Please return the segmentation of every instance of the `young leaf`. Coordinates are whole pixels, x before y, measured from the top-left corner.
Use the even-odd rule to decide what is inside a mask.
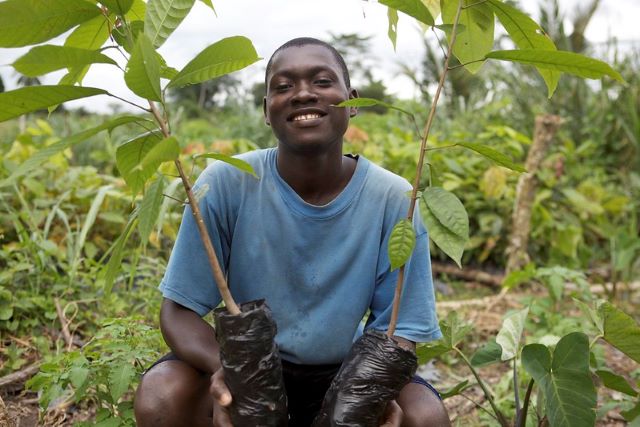
[[[573,298],[573,301],[578,305],[585,315],[587,315],[597,329],[600,335],[604,335],[604,320],[600,314],[598,310],[591,307],[585,303],[581,301],[576,298]]]
[[[395,225],[391,233],[388,244],[388,254],[392,271],[404,265],[410,257],[416,242],[416,236],[412,225],[410,221],[404,218]]]
[[[162,162],[175,159],[179,153],[178,141],[173,137],[162,140],[161,135],[157,132],[148,132],[125,143],[119,146],[116,151],[116,165],[122,176],[135,195],[139,193],[148,179],[154,174],[158,167]]]
[[[387,35],[393,46],[395,52],[396,49],[397,37],[397,33],[398,19],[399,19],[397,10],[393,8],[389,7],[387,11],[388,23],[388,30]]]
[[[107,91],[97,88],[65,86],[35,86],[25,87],[6,92],[0,93],[0,122],[8,120],[24,114],[68,101],[108,93]]]
[[[146,245],[154,225],[158,217],[163,199],[163,193],[165,185],[165,181],[164,177],[160,177],[150,185],[143,198],[140,206],[139,219],[139,224],[138,228],[140,235],[141,242]]]
[[[474,0],[463,0],[463,6],[467,6],[461,12],[459,22],[465,27],[465,31],[458,33],[456,39],[453,49],[454,54],[462,64],[466,64],[465,68],[472,73],[476,73],[481,67],[486,54],[492,50],[494,38],[494,15],[492,9],[487,3]],[[458,5],[458,1],[447,1],[442,3],[442,16],[443,24],[453,24]],[[448,34],[451,37],[450,31]]]
[[[618,391],[625,394],[633,397],[638,396],[638,392],[633,388],[625,378],[612,372],[608,370],[596,370],[596,373],[603,382],[604,386],[612,390]]]
[[[92,50],[96,50],[102,47],[104,43],[108,40],[110,33],[110,20],[115,18],[112,14],[108,17],[101,15],[80,24],[67,38],[64,44],[65,46]],[[60,80],[59,84],[73,85],[81,82],[91,66],[86,65],[78,68],[69,68],[69,72]]]
[[[454,310],[448,313],[447,318],[441,321],[440,325],[443,337],[442,342],[447,346],[452,349],[457,346],[472,329],[471,325],[462,321]]]
[[[456,235],[467,240],[469,235],[469,222],[466,210],[458,198],[452,193],[440,187],[429,187],[423,193],[423,199],[427,207],[443,226]]]
[[[215,15],[215,9],[213,5],[212,0],[200,0],[200,1],[211,9],[214,13]]]
[[[446,228],[435,216],[426,205],[421,211],[422,218],[428,231],[430,239],[447,255],[456,262],[456,263],[461,269],[461,259],[467,240],[457,235]]]
[[[405,110],[388,103],[372,98],[353,98],[348,100],[340,102],[336,107],[362,107],[377,106],[381,106],[398,111],[408,116],[413,117],[413,114]]]
[[[589,345],[588,338],[584,333],[574,332],[563,337],[558,343],[555,349],[552,361],[548,348],[540,344],[532,344],[524,347],[522,353],[522,362],[525,369],[534,379],[538,384],[545,398],[546,414],[549,420],[550,425],[562,427],[591,426],[595,425],[595,417],[596,393],[589,368]]]
[[[44,45],[34,47],[28,52],[16,60],[12,65],[19,72],[27,76],[35,77],[65,68],[83,67],[89,64],[98,63],[102,63],[116,65],[115,61],[107,56],[97,51],[67,46]]]
[[[103,123],[103,124],[76,134],[52,144],[37,152],[23,163],[19,165],[17,169],[13,171],[11,175],[0,183],[0,188],[12,184],[16,179],[34,169],[46,161],[52,156],[63,151],[73,145],[82,142],[104,130],[111,130],[122,125],[135,122],[148,122],[150,121],[138,116],[123,116]]]
[[[255,177],[255,178],[259,178],[255,171],[251,165],[245,161],[238,158],[218,153],[204,153],[193,156],[196,158],[210,158],[224,162],[234,167],[239,170],[247,173]]]
[[[487,59],[496,59],[522,63],[536,66],[536,67],[569,73],[584,78],[597,79],[607,76],[611,77],[620,82],[625,83],[621,75],[610,67],[607,63],[575,53],[571,52],[551,50],[503,50],[490,52],[484,57]]]
[[[162,101],[160,82],[160,62],[153,46],[145,34],[140,34],[138,37],[125,71],[125,81],[128,87],[137,95],[145,99],[156,101]]]
[[[134,0],[131,8],[126,15],[126,19],[130,22],[143,22],[146,14],[147,5],[144,0]]]
[[[428,9],[421,0],[379,0],[379,3],[404,13],[429,26],[434,26],[434,19]]]
[[[74,366],[69,372],[69,378],[72,385],[76,388],[80,388],[85,382],[89,374],[89,369],[83,366]]]
[[[464,142],[459,142],[456,144],[471,150],[472,150],[493,161],[499,165],[515,171],[522,172],[526,172],[526,170],[523,166],[512,161],[509,157],[504,154],[489,147],[483,144]]]
[[[502,347],[496,341],[492,340],[476,351],[473,355],[470,360],[471,365],[475,367],[481,367],[490,365],[501,361]]]
[[[112,403],[116,403],[119,398],[127,391],[132,380],[136,373],[135,368],[130,364],[127,363],[122,365],[117,365],[112,368],[109,375],[109,388],[112,399]]]
[[[423,345],[418,346],[416,350],[416,354],[418,358],[418,363],[421,365],[426,363],[432,359],[450,351],[453,348],[445,344],[444,344],[442,340],[437,341]]]
[[[468,380],[464,380],[451,388],[447,390],[440,392],[440,397],[441,395],[442,400],[461,394],[464,390],[468,388],[468,384],[469,382]]]
[[[100,0],[100,2],[109,9],[109,11],[117,14],[123,17],[130,10],[133,4],[133,0]]]
[[[144,22],[144,31],[155,48],[160,47],[166,40],[172,32],[176,29],[192,8],[195,0],[148,0]]]
[[[140,164],[140,166],[143,170],[150,169],[156,169],[162,163],[175,160],[179,156],[180,152],[179,144],[176,138],[171,136],[153,145],[153,146],[149,152],[145,155]]]
[[[640,325],[631,317],[607,301],[600,306],[599,312],[604,320],[604,339],[610,344],[617,348],[639,364],[640,362]]]
[[[241,69],[255,62],[260,59],[257,54],[250,40],[241,36],[235,36],[223,39],[209,46],[202,51],[179,72],[169,83],[167,87],[179,87],[191,84],[200,83]]]
[[[86,21],[100,14],[100,9],[93,3],[83,0],[7,0],[0,3],[0,47],[20,47],[45,42],[81,23]]]
[[[517,355],[521,335],[524,328],[524,324],[529,311],[528,307],[513,313],[504,319],[501,330],[497,333],[496,342],[502,348],[501,357],[501,361],[506,361],[511,359]]]
[[[526,14],[500,0],[489,0],[488,3],[508,33],[511,38],[519,49],[533,49],[556,50],[555,44],[546,34],[539,25]],[[548,91],[548,96],[551,97],[557,86],[561,73],[557,71],[542,68],[538,68],[538,71],[547,85]]]

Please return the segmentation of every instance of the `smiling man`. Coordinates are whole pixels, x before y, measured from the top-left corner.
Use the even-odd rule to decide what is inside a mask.
[[[286,42],[272,56],[266,69],[265,123],[271,127],[278,141],[277,148],[247,153],[239,157],[251,164],[260,178],[256,179],[218,161],[203,171],[195,186],[210,188],[200,203],[205,222],[235,299],[240,302],[266,298],[278,327],[277,342],[282,359],[291,427],[310,425],[337,370],[363,328],[387,330],[397,273],[391,272],[387,252],[388,238],[395,223],[407,214],[409,182],[369,162],[365,157],[342,154],[343,136],[356,109],[334,106],[358,94],[351,86],[345,61],[333,47],[316,39],[302,38]],[[202,318],[221,302],[190,210],[188,206],[161,287],[164,298],[160,317],[163,335],[172,351],[147,371],[137,392],[135,407],[138,426],[231,426],[226,409],[233,399],[224,383],[214,331]],[[397,342],[412,350],[416,343],[440,338],[436,316],[426,231],[417,214],[414,223],[417,239],[415,252],[406,266],[401,312],[396,333]],[[446,426],[450,423],[436,391],[422,379],[416,376],[389,405],[381,426]],[[360,323],[368,312],[365,325]]]

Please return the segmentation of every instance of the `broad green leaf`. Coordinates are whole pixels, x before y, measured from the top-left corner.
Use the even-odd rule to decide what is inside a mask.
[[[102,271],[100,275],[104,282],[104,292],[105,296],[110,295],[116,277],[122,270],[122,260],[124,256],[124,248],[134,228],[138,221],[138,211],[136,208],[129,217],[129,220],[123,232],[116,240],[110,249],[110,256],[109,260]]]
[[[165,181],[164,177],[160,177],[150,185],[143,198],[140,206],[138,230],[139,230],[141,242],[146,245],[154,225],[158,217],[163,199],[163,193],[165,185]]]
[[[153,46],[145,34],[140,34],[137,39],[126,68],[125,75],[125,81],[128,87],[137,95],[145,99],[156,101],[162,101],[160,82],[160,62]]]
[[[122,125],[135,122],[151,122],[139,116],[122,116],[104,123],[98,126],[68,137],[48,146],[37,152],[23,163],[18,166],[8,178],[0,182],[0,188],[12,184],[16,179],[32,170],[36,168],[47,160],[52,156],[63,151],[73,145],[82,142],[104,130],[111,130]]]
[[[128,390],[136,373],[135,368],[130,364],[124,364],[120,365],[117,365],[112,368],[109,374],[109,389],[114,404]]]
[[[116,165],[122,176],[134,194],[138,194],[142,189],[147,180],[156,172],[157,168],[161,162],[155,161],[158,156],[161,160],[166,149],[171,155],[177,142],[174,138],[169,138],[163,141],[169,141],[153,151],[155,145],[159,145],[163,140],[160,133],[156,131],[146,133],[122,144],[116,149]],[[145,159],[149,154],[152,159],[145,162]]]
[[[421,365],[426,363],[432,359],[450,351],[453,348],[443,343],[441,339],[438,341],[434,342],[423,345],[417,347],[416,354],[418,358],[418,363]]]
[[[452,311],[448,313],[447,318],[440,322],[440,326],[443,336],[442,341],[444,345],[452,349],[457,346],[472,329],[471,325],[461,320],[458,316],[456,312]]]
[[[455,43],[453,47],[453,53],[457,57],[461,64],[466,64],[465,68],[472,73],[476,73],[481,67],[486,54],[490,52],[493,46],[494,36],[494,28],[495,24],[493,11],[487,3],[474,0],[463,0],[463,6],[467,6],[461,12],[459,22],[465,27],[465,31],[457,34]],[[442,3],[442,16],[443,24],[453,24],[458,6],[458,1],[447,1]],[[452,37],[449,31],[447,36]]]
[[[538,384],[545,398],[545,410],[551,426],[570,427],[593,426],[595,422],[596,393],[589,368],[589,343],[588,338],[584,333],[574,332],[565,336],[558,342],[551,361],[548,349],[540,344],[532,344],[524,347],[522,354],[522,361],[525,368]]]
[[[166,40],[169,36],[179,25],[187,15],[193,6],[195,0],[148,0],[146,8],[146,13],[144,21],[144,31],[155,48],[160,47]]]
[[[223,39],[209,46],[202,51],[179,72],[169,83],[167,87],[179,87],[192,84],[200,83],[244,68],[260,59],[257,54],[250,40],[241,36],[236,36]]]
[[[12,65],[19,72],[27,76],[35,77],[65,68],[83,67],[89,64],[98,63],[102,63],[116,65],[115,61],[107,56],[97,51],[67,46],[44,45],[34,47],[28,52],[16,60]]]
[[[133,4],[133,0],[100,0],[100,3],[107,7],[109,11],[117,14],[122,16],[126,14],[131,8]]]
[[[72,384],[75,388],[79,388],[83,385],[87,378],[89,374],[89,369],[85,367],[81,366],[74,366],[69,372],[69,378]]]
[[[381,106],[398,111],[408,116],[413,117],[412,113],[391,104],[372,98],[354,98],[341,102],[335,106],[337,107],[362,107],[377,106]]]
[[[432,26],[434,25],[434,19],[426,6],[422,2],[421,0],[379,0],[379,3],[404,13],[427,25]]]
[[[0,93],[0,122],[8,120],[30,112],[36,111],[50,106],[59,104],[68,101],[103,94],[108,94],[108,92],[102,89],[86,87],[60,86],[44,86],[33,86],[21,88],[11,91]]]
[[[631,317],[608,302],[604,302],[600,307],[599,311],[604,320],[604,339],[636,362],[640,364],[640,325]]]
[[[100,9],[93,3],[83,0],[7,0],[0,3],[0,47],[18,47],[41,43],[51,39],[61,34],[75,26],[100,14]]]
[[[456,235],[466,240],[469,236],[469,222],[466,210],[458,198],[452,193],[440,187],[429,187],[423,193],[423,199],[427,207],[443,226]]]
[[[392,271],[404,265],[410,257],[415,245],[416,239],[415,232],[410,221],[404,218],[395,225],[391,233],[388,244],[388,254]]]
[[[596,373],[603,383],[605,387],[609,388],[609,389],[618,391],[627,395],[634,397],[638,395],[638,393],[629,383],[625,378],[612,372],[608,370],[596,370]]]
[[[153,146],[149,152],[145,155],[140,164],[140,168],[144,170],[148,169],[156,169],[162,163],[176,160],[180,153],[180,147],[178,141],[175,137],[171,136],[153,145]]]
[[[387,33],[388,37],[392,44],[395,52],[397,41],[397,35],[398,19],[399,19],[397,10],[393,8],[389,7],[387,10],[388,24],[388,29]]]
[[[503,50],[490,52],[484,57],[487,59],[496,59],[522,63],[536,66],[536,67],[564,72],[584,78],[599,79],[605,76],[609,76],[620,82],[624,82],[622,76],[605,62],[571,52],[551,50]]]
[[[468,388],[469,380],[465,380],[448,389],[440,392],[440,397],[441,395],[442,400],[461,394],[464,390]]]
[[[529,311],[528,306],[526,308],[513,313],[504,319],[502,326],[496,337],[496,343],[500,345],[502,349],[501,356],[502,361],[506,361],[511,359],[517,355],[519,346],[520,339],[524,326],[525,321]]]
[[[94,50],[101,48],[108,39],[110,34],[110,19],[114,19],[113,15],[106,16],[100,15],[79,25],[66,39],[64,45],[70,47]],[[60,80],[59,84],[73,85],[81,82],[91,66],[86,65],[78,68],[70,68],[68,73]]]
[[[424,208],[420,210],[422,217],[429,234],[430,239],[447,255],[456,262],[456,264],[461,268],[461,259],[467,239],[459,236],[447,229],[425,205]]]
[[[224,162],[234,167],[239,170],[249,174],[255,177],[255,178],[259,178],[255,171],[251,165],[245,161],[238,158],[218,153],[204,153],[193,156],[196,158],[210,158]]]
[[[627,427],[638,427],[640,418],[640,400],[630,409],[625,411],[621,411],[621,414],[625,419],[627,421],[631,423]],[[631,422],[635,420],[632,424]]]
[[[490,365],[501,361],[502,347],[495,340],[491,340],[486,344],[474,353],[469,362],[475,367],[481,367]]]
[[[211,9],[214,13],[215,15],[215,9],[213,5],[212,0],[200,0],[200,1]]]
[[[504,154],[489,147],[483,144],[464,142],[458,142],[457,145],[464,147],[468,149],[472,150],[493,161],[499,165],[515,171],[522,172],[526,172],[526,170],[523,166],[512,161],[509,157]]]
[[[126,19],[131,22],[140,21],[138,22],[143,22],[146,14],[147,5],[144,0],[134,0],[131,8],[126,15]]]
[[[523,50],[530,49],[556,50],[556,46],[549,36],[545,33],[539,25],[527,15],[514,7],[499,0],[489,0],[488,3],[518,48]],[[557,86],[561,73],[557,71],[541,68],[537,69],[545,82],[548,89],[548,96],[551,97]]]

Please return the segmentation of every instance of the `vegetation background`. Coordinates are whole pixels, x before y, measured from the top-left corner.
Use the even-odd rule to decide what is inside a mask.
[[[459,345],[470,353],[481,347],[501,327],[502,315],[528,305],[531,314],[524,327],[527,340],[552,343],[571,331],[594,332],[572,297],[588,301],[605,298],[640,321],[640,105],[640,51],[631,44],[608,43],[594,46],[583,35],[600,2],[594,1],[573,19],[572,32],[567,32],[556,0],[540,0],[539,21],[559,48],[607,58],[628,83],[624,86],[608,81],[584,81],[564,76],[553,99],[548,101],[543,81],[530,68],[487,62],[483,73],[472,75],[460,67],[451,72],[433,131],[428,158],[431,179],[458,195],[470,215],[470,237],[459,272],[434,245],[432,252],[441,318],[453,310],[476,327]],[[119,128],[108,134],[101,134],[58,154],[11,186],[0,188],[0,393],[12,417],[21,419],[24,425],[70,425],[75,422],[105,426],[132,425],[131,398],[141,371],[167,350],[157,330],[160,295],[157,291],[184,209],[178,179],[167,180],[157,222],[149,231],[147,241],[135,233],[127,242],[112,288],[105,288],[104,264],[127,223],[133,200],[115,164],[115,153],[126,131]],[[269,129],[263,123],[261,106],[264,87],[260,82],[249,88],[233,75],[170,92],[174,131],[181,136],[181,155],[195,177],[205,165],[191,156],[210,151],[232,154],[275,145]],[[557,114],[563,121],[537,173],[538,188],[531,209],[531,234],[527,252],[530,263],[504,277],[518,174],[461,148],[443,149],[461,141],[483,143],[524,164],[533,137],[536,115]],[[385,100],[424,117],[439,70],[439,47],[426,37],[421,67],[399,63],[399,70],[413,81],[420,95],[415,99],[394,99],[383,81],[372,75],[376,65],[369,37],[353,34],[332,34],[330,42],[343,52],[361,96]],[[412,122],[404,116],[379,106],[359,113],[346,133],[346,150],[359,154],[411,180],[418,146]],[[51,114],[43,112],[0,124],[0,178],[6,177],[36,151],[78,131],[98,125],[106,117],[61,106]],[[602,348],[593,356],[626,381],[632,392],[608,391],[599,395],[598,425],[625,425],[637,403],[640,367],[613,348]],[[446,401],[456,425],[490,425],[496,422],[481,409],[483,395],[475,386]],[[425,367],[423,372],[442,390],[462,383],[469,374],[460,374],[460,358],[448,353]],[[501,410],[513,414],[513,375],[507,367],[492,365],[483,371]],[[14,75],[17,85],[39,85],[37,79]],[[39,374],[23,385],[38,370]]]

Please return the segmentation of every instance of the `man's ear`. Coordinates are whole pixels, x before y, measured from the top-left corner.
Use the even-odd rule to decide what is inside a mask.
[[[266,96],[264,96],[263,99],[263,112],[265,124],[268,126],[270,126],[270,122],[267,115],[266,100]]]
[[[350,91],[349,95],[349,99],[354,99],[359,97],[357,90],[352,88]],[[352,117],[356,116],[358,112],[358,108],[356,107],[350,107],[350,117]]]

